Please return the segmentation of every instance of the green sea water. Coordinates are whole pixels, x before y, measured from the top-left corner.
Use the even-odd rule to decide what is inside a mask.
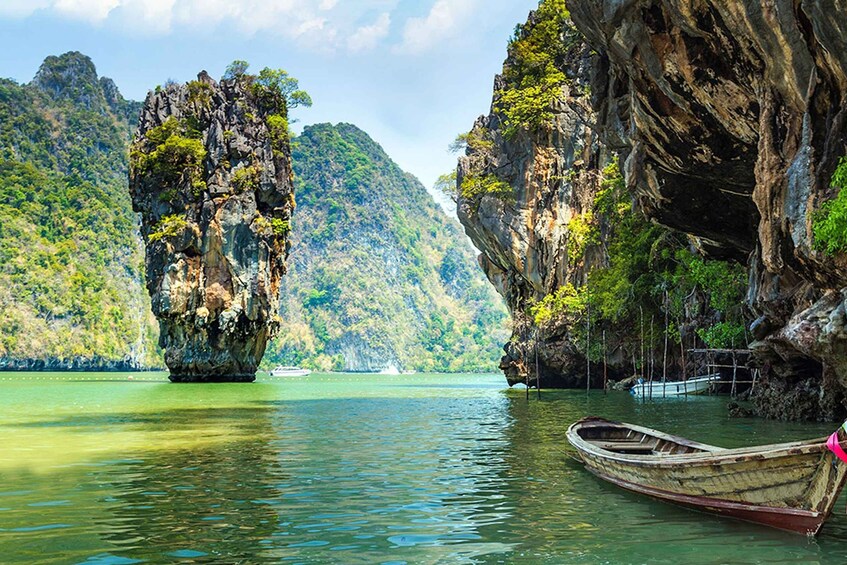
[[[160,374],[29,373],[0,373],[0,563],[78,563],[95,564],[166,563],[581,563],[847,563],[847,519],[843,499],[818,539],[811,539],[693,512],[628,493],[597,480],[569,457],[564,431],[569,423],[586,414],[604,415],[659,428],[727,447],[813,437],[831,431],[832,426],[727,419],[724,398],[707,397],[643,403],[624,393],[545,391],[540,399],[505,389],[502,377],[463,375],[314,375],[305,378],[265,379],[250,385],[172,385]]]

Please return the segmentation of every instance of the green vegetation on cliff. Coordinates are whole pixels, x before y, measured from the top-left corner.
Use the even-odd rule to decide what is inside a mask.
[[[162,185],[178,185],[188,181],[196,194],[206,189],[206,183],[202,179],[202,166],[207,153],[200,138],[200,133],[194,129],[185,121],[181,121],[171,116],[161,125],[147,132],[146,138],[133,146],[130,152],[130,165],[139,176],[152,175],[161,180]]]
[[[627,192],[616,161],[604,169],[601,190],[597,193],[592,210],[580,217],[578,230],[568,240],[569,264],[578,264],[589,245],[604,246],[608,257],[608,267],[594,269],[589,273],[587,285],[576,288],[568,283],[531,306],[528,313],[537,325],[556,323],[569,325],[576,347],[585,349],[585,318],[590,310],[591,324],[598,328],[606,328],[630,346],[626,349],[637,350],[643,329],[648,342],[651,319],[655,326],[649,346],[657,348],[662,340],[665,311],[669,319],[669,335],[679,344],[682,320],[697,320],[697,336],[710,348],[743,347],[746,343],[743,303],[746,281],[744,266],[733,262],[706,258],[692,250],[690,242],[682,235],[650,222],[632,206],[632,196]],[[598,343],[588,354],[596,361],[602,356]]]
[[[813,224],[814,244],[816,249],[824,251],[831,255],[847,251],[847,156],[841,158],[838,166],[832,177],[831,186],[838,191],[836,198],[823,203],[813,218]]]
[[[0,316],[0,366],[19,367],[31,362],[44,362],[52,366],[103,366],[160,364],[155,345],[155,327],[149,312],[149,302],[143,289],[143,256],[127,191],[127,149],[139,106],[122,98],[111,80],[98,77],[89,58],[75,52],[47,58],[33,81],[26,85],[0,79]]]
[[[276,363],[297,364],[319,369],[378,369],[393,365],[407,370],[434,371],[475,371],[495,369],[506,334],[506,310],[475,264],[475,256],[456,223],[449,219],[415,178],[399,169],[370,137],[353,125],[311,125],[292,143],[298,207],[292,222],[292,251],[289,271],[283,279],[282,333],[266,354],[265,366]]]
[[[550,122],[553,118],[552,107],[555,101],[561,97],[561,87],[569,79],[561,69],[569,48],[570,36],[576,33],[570,21],[570,15],[563,0],[542,0],[530,21],[517,27],[508,47],[508,63],[504,68],[503,75],[504,87],[496,93],[495,108],[505,116],[505,136],[512,137],[520,130],[534,130]]]

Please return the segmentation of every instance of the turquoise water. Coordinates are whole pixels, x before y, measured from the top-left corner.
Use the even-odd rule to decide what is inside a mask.
[[[586,414],[605,415],[664,429],[718,445],[736,446],[813,437],[831,431],[832,426],[727,419],[723,398],[704,397],[641,403],[624,393],[544,392],[541,400],[505,389],[501,376],[431,376],[327,375],[262,381],[248,385],[170,385],[161,374],[62,374],[0,374],[0,562],[5,563],[410,563],[847,563],[847,518],[843,499],[818,539],[810,539],[688,511],[631,494],[597,480],[568,457],[564,431],[569,423]]]

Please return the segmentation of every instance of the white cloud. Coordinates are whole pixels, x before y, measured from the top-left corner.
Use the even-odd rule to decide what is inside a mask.
[[[380,40],[387,36],[389,31],[391,20],[389,13],[383,12],[373,24],[360,27],[350,36],[347,42],[348,50],[352,52],[359,52],[374,49]]]
[[[0,4],[0,16],[18,18],[26,17],[32,14],[36,11],[40,9],[46,8],[51,6],[53,0],[3,0]]]
[[[121,0],[55,0],[54,7],[56,11],[71,18],[84,20],[93,23],[97,23],[106,19],[111,11],[121,4]]]
[[[0,17],[25,18],[38,11],[60,17],[98,24],[107,23],[138,33],[166,34],[176,29],[196,29],[210,31],[217,27],[236,30],[247,35],[263,32],[281,35],[297,42],[303,46],[328,51],[348,48],[354,51],[371,49],[387,35],[391,17],[385,8],[393,9],[394,0],[359,0],[343,2],[339,0],[0,0]],[[363,18],[373,17],[374,13],[381,13],[373,24],[356,27]]]
[[[477,0],[436,0],[428,15],[422,18],[410,18],[406,23],[403,34],[403,42],[398,48],[402,51],[420,53],[429,49],[445,38],[450,36],[468,16],[472,13]]]

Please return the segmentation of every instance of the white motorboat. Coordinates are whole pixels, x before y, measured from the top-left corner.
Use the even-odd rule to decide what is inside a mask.
[[[708,375],[701,376],[683,381],[670,381],[664,382],[660,381],[646,382],[642,379],[630,389],[630,393],[636,397],[649,398],[661,398],[673,396],[681,396],[691,394],[699,394],[707,391],[711,384],[720,380],[720,374],[716,373]]]
[[[271,376],[276,377],[298,377],[307,376],[312,373],[310,370],[297,367],[289,366],[279,366],[270,371]]]

